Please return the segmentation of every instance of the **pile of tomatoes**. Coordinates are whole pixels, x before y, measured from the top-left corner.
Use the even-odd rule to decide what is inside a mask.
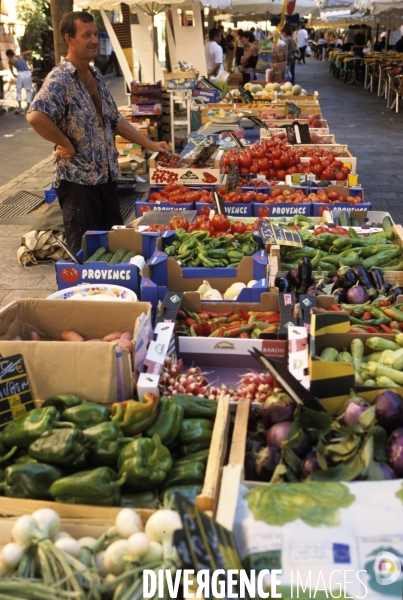
[[[348,195],[347,197],[341,195],[334,191],[329,191],[325,189],[321,189],[316,192],[310,193],[307,197],[309,202],[321,203],[328,204],[341,203],[356,204],[360,204],[364,201],[361,197]]]
[[[254,231],[258,229],[257,220],[253,223],[247,225],[241,221],[235,221],[231,223],[225,215],[216,213],[210,221],[207,215],[202,214],[197,217],[194,223],[189,223],[185,218],[175,217],[169,222],[168,227],[170,229],[177,229],[182,228],[190,232],[197,230],[206,231],[208,232],[210,237],[220,237],[224,235],[237,233],[242,234],[246,232]]]
[[[325,226],[320,226],[316,228],[315,227],[314,234],[315,236],[328,233],[336,235],[341,235],[345,237],[349,238],[349,233],[347,229],[341,226],[337,226],[333,228],[329,228]]]
[[[269,187],[270,183],[269,181],[260,179],[252,178],[249,179],[240,177],[238,180],[238,183],[240,186],[258,188],[265,188]]]
[[[197,190],[193,190],[188,187],[173,183],[169,183],[159,191],[151,193],[148,201],[152,204],[163,202],[173,204],[178,204],[198,202],[211,203],[213,202],[212,197],[212,192],[205,189]]]

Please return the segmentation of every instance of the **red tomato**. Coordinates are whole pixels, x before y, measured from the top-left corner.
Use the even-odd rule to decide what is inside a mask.
[[[324,233],[328,233],[330,232],[329,228],[324,226],[320,226],[320,227],[315,228],[314,233],[314,235],[319,235]]]
[[[253,162],[253,157],[251,153],[249,152],[242,152],[239,156],[239,162],[240,166],[245,168],[247,167],[251,167],[251,166]]]
[[[78,270],[73,267],[67,267],[61,270],[61,279],[67,283],[76,283],[78,280],[80,276]]]
[[[240,234],[244,234],[246,230],[246,225],[241,221],[236,221],[231,224],[231,231],[234,235],[236,233]]]
[[[247,191],[247,192],[241,194],[240,196],[241,202],[245,203],[249,203],[252,202],[255,197],[256,193],[256,192],[251,191]]]
[[[316,175],[321,175],[324,169],[321,163],[320,163],[313,165],[311,168],[312,173],[313,173]]]
[[[285,180],[286,174],[286,170],[282,169],[281,169],[277,171],[277,175],[276,175],[278,180],[283,181]]]
[[[234,237],[233,236],[233,235],[224,231],[216,231],[214,235],[214,237],[218,238],[224,236]]]
[[[139,209],[140,214],[142,215],[147,212],[151,210],[152,209],[148,206],[141,206]]]
[[[246,232],[250,232],[258,230],[258,225],[255,221],[255,223],[249,223],[246,227]]]
[[[329,200],[333,201],[331,202],[337,201],[338,197],[338,196],[337,192],[331,191],[327,193]]]
[[[200,208],[200,215],[203,215],[208,217],[210,213],[211,209],[211,208],[207,206],[204,206]]]
[[[263,203],[270,198],[268,194],[261,193],[257,193],[255,198],[254,201],[259,203]]]
[[[258,208],[258,215],[261,217],[265,217],[269,215],[270,213],[270,208],[267,206],[262,206]]]
[[[210,237],[214,235],[215,231],[210,220],[209,220],[202,222],[198,228],[203,231],[208,231],[210,236]]]
[[[349,236],[348,230],[347,230],[340,226],[335,226],[331,231],[331,233],[339,235],[341,235],[348,238]]]
[[[185,218],[176,216],[178,217],[173,217],[169,222],[167,227],[171,230],[184,229],[187,231],[189,228],[189,222]]]
[[[264,158],[258,160],[258,167],[260,171],[264,171],[270,168],[271,164],[271,161],[268,160],[270,159]]]
[[[212,225],[215,231],[222,231],[227,232],[230,228],[230,223],[227,217],[223,214],[215,214],[212,220]]]
[[[199,227],[202,223],[207,221],[209,220],[207,215],[204,214],[200,214],[199,217],[198,215],[195,222],[197,227]]]

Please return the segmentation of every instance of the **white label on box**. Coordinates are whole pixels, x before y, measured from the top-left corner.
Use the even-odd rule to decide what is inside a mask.
[[[310,541],[291,540],[289,550],[290,552],[289,559],[291,566],[306,565],[310,565],[331,564],[333,561],[333,545],[331,542],[319,541],[310,542]]]
[[[130,264],[137,266],[140,271],[142,270],[146,263],[146,262],[143,256],[139,255],[136,256],[131,258],[130,260]]]

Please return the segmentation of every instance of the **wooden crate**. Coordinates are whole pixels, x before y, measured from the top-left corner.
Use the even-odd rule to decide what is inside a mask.
[[[62,503],[49,501],[42,501],[4,497],[0,497],[0,531],[4,523],[13,518],[26,514],[30,514],[36,510],[43,507],[55,509],[62,519],[67,519],[70,524],[77,526],[86,524],[93,526],[113,526],[116,516],[122,507],[105,507]],[[221,472],[225,457],[230,419],[229,396],[222,396],[218,403],[216,416],[202,491],[196,500],[196,504],[201,510],[215,513],[220,486]],[[154,511],[153,509],[135,509],[144,523]]]

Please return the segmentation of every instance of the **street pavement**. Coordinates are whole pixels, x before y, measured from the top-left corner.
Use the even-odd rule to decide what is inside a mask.
[[[401,168],[401,153],[403,149],[403,111],[397,114],[386,108],[386,103],[373,92],[366,91],[359,85],[345,85],[342,80],[337,80],[330,74],[327,63],[308,58],[306,65],[296,65],[296,82],[310,92],[318,91],[322,112],[329,124],[331,132],[335,134],[337,143],[347,144],[353,156],[357,157],[358,172],[365,191],[365,199],[371,201],[374,209],[389,211],[396,222],[403,223],[403,208],[401,198],[403,175]],[[22,190],[42,195],[44,189],[49,188],[52,180],[52,144],[42,139],[30,128],[23,115],[9,113],[0,117],[0,202]],[[0,308],[14,300],[31,297],[44,298],[57,290],[54,265],[50,263],[24,268],[17,261],[17,251],[23,235],[34,228],[35,221],[50,207],[44,203],[36,210],[26,215],[0,220]],[[118,106],[127,106],[123,79],[108,75],[106,79]]]

